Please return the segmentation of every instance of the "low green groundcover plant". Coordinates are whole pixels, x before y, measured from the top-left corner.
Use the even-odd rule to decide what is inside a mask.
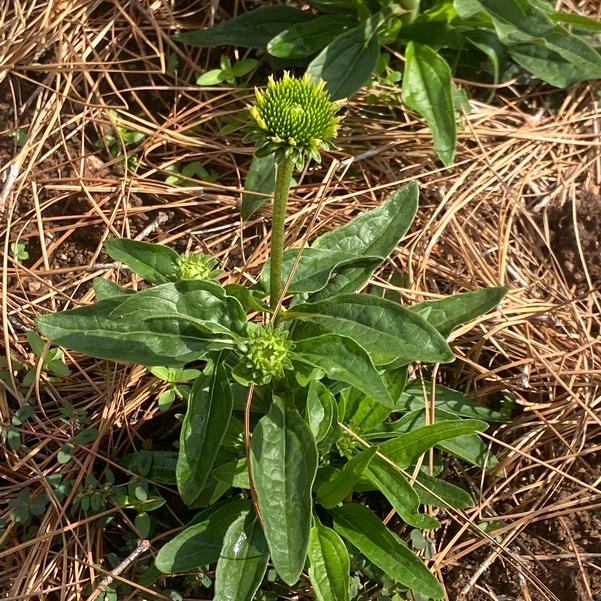
[[[251,112],[258,153],[275,155],[277,170],[270,257],[253,287],[220,283],[217,260],[200,254],[180,255],[166,246],[124,239],[106,241],[107,253],[155,286],[136,292],[99,278],[94,283],[98,301],[90,306],[39,317],[39,330],[51,340],[92,356],[147,365],[157,376],[193,363],[195,382],[183,394],[187,402],[175,465],[175,478],[181,499],[191,508],[203,509],[177,536],[160,548],[155,564],[162,573],[185,572],[216,563],[215,600],[253,600],[270,564],[288,587],[307,575],[319,601],[350,600],[350,557],[362,556],[414,599],[442,599],[443,587],[401,535],[386,526],[375,511],[394,509],[399,520],[416,530],[438,528],[440,521],[422,508],[464,508],[473,504],[469,493],[440,477],[444,467],[440,450],[486,470],[496,463],[478,434],[503,415],[443,386],[407,377],[411,363],[449,363],[455,358],[446,340],[454,328],[495,307],[507,291],[503,288],[489,288],[405,307],[378,291],[362,292],[373,273],[395,249],[413,221],[418,205],[418,187],[412,183],[397,190],[380,206],[359,215],[340,228],[322,235],[306,248],[283,249],[285,211],[292,172],[310,158],[317,160],[338,131],[340,103],[332,102],[323,84],[286,75],[259,92]],[[436,395],[435,408],[426,401],[430,392]],[[422,455],[432,448],[432,456],[422,464]]]
[[[525,72],[554,86],[562,88],[577,82],[601,77],[601,56],[598,51],[601,22],[576,14],[556,11],[553,2],[545,0],[309,0],[310,9],[302,10],[284,3],[258,7],[208,29],[179,33],[176,40],[195,46],[212,47],[223,45],[264,50],[274,63],[303,68],[315,78],[326,81],[328,90],[334,100],[349,97],[367,83],[373,75],[379,75],[385,84],[401,81],[403,104],[421,114],[432,131],[435,150],[444,165],[452,165],[456,145],[457,115],[464,103],[452,84],[452,73],[466,79],[474,79],[496,84],[504,78],[511,79]],[[405,55],[402,73],[392,70],[390,57],[398,56],[399,51]]]

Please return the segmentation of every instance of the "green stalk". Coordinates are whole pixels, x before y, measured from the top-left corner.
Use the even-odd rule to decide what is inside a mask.
[[[277,165],[277,170],[272,221],[271,246],[270,295],[270,306],[273,311],[276,308],[280,299],[281,293],[282,267],[284,244],[284,229],[287,203],[293,170],[294,165],[292,158],[285,158]]]

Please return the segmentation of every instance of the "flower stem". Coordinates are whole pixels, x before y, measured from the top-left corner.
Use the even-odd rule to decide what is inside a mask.
[[[280,299],[282,282],[282,269],[284,238],[284,230],[287,202],[293,170],[293,162],[292,158],[285,158],[277,165],[277,170],[272,221],[271,246],[270,295],[270,306],[272,310],[275,310]]]

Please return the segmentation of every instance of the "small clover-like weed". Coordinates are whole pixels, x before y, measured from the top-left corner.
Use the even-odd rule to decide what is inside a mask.
[[[254,59],[243,59],[232,63],[230,58],[223,54],[220,59],[220,68],[207,71],[197,77],[196,84],[200,86],[212,86],[227,83],[231,85],[237,85],[237,80],[247,75],[257,67],[258,61]]]

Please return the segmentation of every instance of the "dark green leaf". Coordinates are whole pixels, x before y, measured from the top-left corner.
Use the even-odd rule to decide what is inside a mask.
[[[238,284],[226,284],[224,288],[228,296],[235,297],[246,311],[270,311],[269,307],[262,299],[261,294],[242,285]]]
[[[376,365],[385,365],[397,360],[405,364],[413,361],[436,362],[448,362],[454,360],[454,355],[442,336],[418,314],[385,299],[365,294],[344,294],[335,296],[320,302],[295,305],[285,315],[286,319],[298,319],[311,321],[334,333],[352,338],[367,350]]]
[[[416,492],[404,475],[392,465],[377,455],[370,463],[366,470],[367,477],[386,498],[401,518],[407,523],[418,528],[428,529],[440,527],[440,522],[431,516],[419,513],[419,499]]]
[[[480,29],[477,30],[468,31],[463,34],[464,38],[470,43],[484,53],[490,61],[493,72],[494,84],[499,83],[503,69],[507,60],[507,52],[503,45],[499,42],[498,38],[493,32]]]
[[[142,450],[125,456],[119,461],[123,466],[140,475],[148,478],[149,481],[155,482],[167,485],[176,485],[176,476],[177,452],[171,451],[158,451]]]
[[[213,475],[216,479],[229,485],[229,486],[246,489],[250,488],[249,478],[246,460],[245,458],[239,458],[223,464],[217,467],[213,471]]]
[[[307,72],[316,80],[322,79],[327,82],[326,88],[330,94],[333,100],[349,97],[360,89],[369,79],[377,64],[380,48],[377,36],[378,28],[382,21],[381,16],[368,18],[360,25],[340,35],[324,48],[316,58],[308,65]]]
[[[336,402],[333,395],[325,385],[315,380],[310,383],[307,395],[307,408],[306,412],[308,423],[317,444],[325,438],[332,427],[335,415]]]
[[[240,211],[242,220],[248,220],[264,203],[269,201],[275,189],[275,180],[276,168],[275,155],[272,153],[263,157],[254,156],[246,176]]]
[[[352,388],[346,394],[345,399],[346,403],[345,408],[346,421],[352,430],[358,432],[363,432],[371,430],[386,420],[392,412],[391,408],[383,405],[369,396],[367,396],[356,389]]]
[[[98,431],[94,428],[87,428],[78,433],[75,438],[75,442],[82,445],[90,443],[96,439],[98,435]]]
[[[412,23],[401,28],[398,35],[398,40],[405,44],[411,41],[427,45],[435,49],[445,47],[456,49],[462,49],[465,45],[463,32],[458,28],[453,26],[446,22],[440,21],[425,20]]]
[[[188,402],[188,408],[181,428],[179,452],[176,473],[179,492],[184,502],[189,505],[193,505],[204,487],[212,468],[231,416],[233,401],[227,374],[220,361],[215,367],[199,376],[192,389]]]
[[[226,295],[224,289],[214,282],[203,280],[187,280],[166,284],[145,290],[123,300],[109,315],[112,320],[136,321],[157,319],[180,320],[194,324],[201,329],[220,334],[242,333],[246,325],[246,316],[238,300]]]
[[[366,268],[360,268],[350,265],[343,269],[338,269],[333,278],[319,294],[311,297],[317,301],[337,293],[354,292],[369,280],[376,266],[391,254],[411,225],[417,210],[419,192],[417,185],[413,182],[400,188],[388,197],[382,205],[359,215],[343,226],[321,236],[314,241],[312,248],[353,254],[359,257],[374,256],[381,259]]]
[[[152,526],[152,521],[147,512],[141,512],[136,515],[135,522],[135,526],[138,531],[139,535],[143,538],[147,538],[150,534]]]
[[[521,44],[520,50],[510,47],[512,57],[538,77],[554,85],[567,80],[568,72],[560,67],[561,61],[558,56],[573,67],[575,80],[592,79],[601,77],[601,55],[583,39],[570,33],[555,23],[546,12],[533,3],[522,0],[506,0],[500,3],[495,0],[471,0],[466,12],[471,12],[476,5],[491,18],[500,41],[508,45]],[[550,60],[550,65],[545,67],[544,60]],[[541,51],[540,47],[545,47],[548,52]]]
[[[339,15],[320,16],[309,22],[294,25],[278,34],[268,43],[267,48],[268,53],[279,58],[302,58],[310,56],[321,49],[342,32],[353,24],[353,20]]]
[[[252,601],[266,571],[269,556],[269,552],[260,522],[252,510],[242,515],[231,524],[224,536],[223,545],[217,564],[215,579],[215,590],[214,601]]]
[[[161,294],[160,287],[146,290],[129,297],[118,297],[74,310],[41,316],[36,321],[41,332],[55,342],[94,357],[152,365],[179,366],[204,356],[209,351],[233,347],[233,337],[228,335],[216,336],[208,328],[222,328],[218,321],[234,327],[242,327],[245,322],[240,319],[244,312],[231,303],[236,300],[223,294],[213,295],[200,281],[163,285],[169,288],[169,296],[177,299],[179,290],[185,290],[193,294],[184,296],[183,307],[176,302],[171,304],[171,314],[160,317],[157,313],[150,318],[139,310],[142,306],[150,310],[154,307],[148,299],[158,299]],[[127,319],[121,311],[121,305],[135,299],[141,305],[127,304]],[[198,311],[208,319],[206,323],[198,319]],[[192,293],[198,286],[198,294]],[[231,310],[235,314],[230,317]]]
[[[232,523],[247,512],[251,505],[247,499],[236,499],[208,509],[197,516],[192,524],[188,526],[174,538],[161,548],[155,559],[155,565],[162,573],[169,573],[184,572],[195,569],[218,560],[222,547],[225,534]]]
[[[473,500],[469,493],[457,486],[448,482],[420,472],[417,477],[418,483],[414,484],[414,489],[418,497],[421,504],[444,508],[448,506],[456,509],[467,508],[473,506]]]
[[[453,329],[468,322],[498,306],[507,292],[507,288],[501,287],[488,287],[472,292],[457,294],[436,301],[426,301],[413,306],[409,310],[418,314],[426,320],[444,336],[448,336]]]
[[[98,277],[93,279],[93,286],[95,294],[97,300],[103,300],[113,298],[117,296],[135,294],[136,291],[132,289],[123,287],[109,280]]]
[[[212,47],[222,45],[232,45],[245,48],[264,48],[271,39],[282,31],[297,23],[310,21],[313,17],[310,12],[302,11],[287,5],[262,6],[261,7],[220,23],[213,28],[183,33],[173,36],[177,41],[200,47]]]
[[[355,485],[359,480],[377,451],[377,447],[374,446],[364,450],[353,457],[345,464],[341,471],[336,473],[334,477],[320,485],[317,491],[318,502],[327,509],[337,506],[352,490]]]
[[[425,565],[417,557],[400,538],[386,528],[379,519],[366,507],[362,505],[351,503],[331,511],[334,517],[334,529],[354,546],[373,563],[381,569],[389,576],[411,589],[438,600],[444,596],[441,586]]]
[[[562,23],[573,26],[576,29],[591,32],[601,32],[601,21],[587,16],[571,13],[553,11],[548,14],[551,20],[557,23]]]
[[[374,366],[367,352],[356,342],[350,338],[336,334],[326,334],[316,337],[295,341],[294,358],[299,361],[323,369],[330,379],[348,383],[386,406],[393,407],[393,402],[380,375]]]
[[[408,467],[422,454],[433,446],[453,438],[472,434],[486,430],[488,426],[484,421],[470,419],[472,420],[447,420],[417,428],[409,432],[400,434],[394,439],[385,442],[379,445],[379,451],[399,467],[404,469]]]
[[[150,282],[156,284],[162,284],[175,279],[175,269],[179,256],[174,250],[166,246],[122,238],[118,239],[106,240],[104,244],[106,250],[110,257],[125,264],[133,271]]]
[[[259,420],[253,432],[251,461],[253,478],[265,533],[274,567],[285,583],[292,585],[297,581],[305,563],[311,525],[311,489],[316,474],[318,457],[314,439],[309,428],[291,402],[286,402],[276,397],[268,414]]]
[[[589,72],[581,66],[567,62],[561,55],[540,44],[516,44],[509,47],[509,52],[514,61],[540,79],[556,87],[563,88],[591,78]]]
[[[310,542],[308,550],[309,560],[309,575],[316,597],[318,601],[350,601],[350,559],[348,551],[344,543],[335,531],[321,524],[316,517],[315,525],[311,530]]]
[[[451,82],[451,71],[445,60],[433,49],[424,45],[411,42],[407,46],[405,56],[406,60],[403,81],[403,102],[423,117],[432,131],[435,151],[445,166],[453,164],[456,141],[456,124]]]
[[[302,253],[300,261],[295,271],[293,279],[288,289],[288,293],[310,293],[318,291],[324,288],[334,273],[345,266],[350,266],[362,272],[366,271],[358,265],[368,265],[368,271],[367,280],[377,264],[381,262],[377,257],[363,256],[341,251],[318,248],[304,248]],[[284,251],[282,271],[282,285],[286,282],[296,261],[299,249],[294,248]],[[263,290],[269,290],[270,262],[266,262],[260,276],[260,282]]]
[[[369,431],[376,427],[387,419],[391,413],[391,409],[386,407],[380,403],[371,398],[361,394],[354,388],[346,395],[345,418],[349,426],[353,431],[364,432]],[[405,367],[385,371],[382,375],[385,384],[392,398],[397,404],[405,387],[408,369],[406,365]]]
[[[506,417],[500,412],[481,404],[459,391],[436,384],[433,392],[431,383],[423,383],[417,379],[409,383],[400,397],[395,410],[401,412],[406,412],[424,408],[426,400],[425,395],[435,400],[436,412],[440,409],[456,416],[493,421],[505,421]]]

